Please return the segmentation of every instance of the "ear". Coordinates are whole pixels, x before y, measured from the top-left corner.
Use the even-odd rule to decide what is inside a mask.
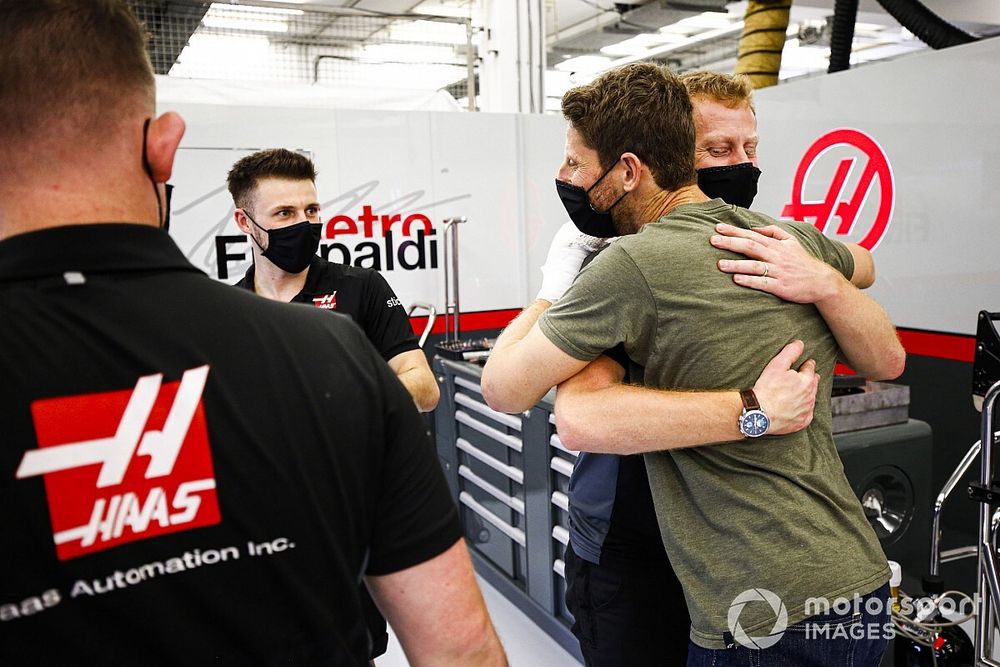
[[[234,212],[234,219],[239,229],[246,234],[252,234],[252,230],[250,226],[249,221],[242,209],[236,209]]]
[[[174,112],[167,112],[156,118],[150,122],[147,138],[147,157],[153,176],[153,180],[158,183],[164,183],[170,179],[176,152],[185,130],[185,124],[181,116]]]
[[[625,169],[622,178],[623,188],[626,192],[630,192],[638,187],[641,180],[644,167],[643,163],[634,153],[626,152],[620,158],[625,165]]]

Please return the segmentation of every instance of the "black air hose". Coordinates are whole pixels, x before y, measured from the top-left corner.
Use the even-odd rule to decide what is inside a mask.
[[[831,37],[830,59],[828,73],[832,73],[849,69],[856,18],[859,4],[858,0],[837,0],[835,6]]]
[[[884,9],[903,26],[932,48],[939,49],[968,43],[979,40],[979,38],[953,25],[930,10],[918,0],[878,0]]]

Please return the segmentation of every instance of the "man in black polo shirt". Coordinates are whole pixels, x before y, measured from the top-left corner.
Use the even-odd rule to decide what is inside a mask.
[[[236,207],[235,216],[236,225],[252,239],[254,262],[237,286],[275,300],[310,304],[318,308],[347,314],[361,327],[411,395],[420,411],[433,411],[439,399],[439,390],[425,357],[419,348],[403,306],[381,274],[374,270],[331,263],[315,255],[321,234],[320,209],[315,186],[316,173],[313,163],[306,156],[284,149],[259,151],[241,159],[230,170],[226,181]]]
[[[0,145],[0,525],[0,664],[338,664],[366,665],[371,641],[362,617],[358,585],[363,579],[392,623],[413,663],[441,665],[503,664],[504,656],[481,600],[445,481],[412,400],[361,332],[348,318],[268,301],[217,283],[195,269],[161,228],[167,219],[165,188],[185,125],[173,112],[154,118],[154,82],[140,28],[123,0],[0,0],[0,125],[6,134]],[[59,90],[64,102],[52,104],[50,90]]]

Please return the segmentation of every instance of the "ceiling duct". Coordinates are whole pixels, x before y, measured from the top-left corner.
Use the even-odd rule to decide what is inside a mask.
[[[792,0],[751,0],[747,5],[735,73],[747,75],[755,89],[777,84],[781,63],[781,56],[786,39]]]
[[[600,28],[549,43],[550,62],[557,62],[564,57],[593,54],[603,48],[620,42],[629,37],[645,33],[656,33],[663,27],[704,12],[726,12],[726,0],[655,0],[638,6],[616,3],[615,10],[620,14],[617,20]]]

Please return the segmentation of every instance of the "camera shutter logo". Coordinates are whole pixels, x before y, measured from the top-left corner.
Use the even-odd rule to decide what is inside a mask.
[[[766,589],[757,588],[746,590],[739,594],[732,603],[727,616],[728,626],[735,641],[742,646],[753,649],[765,649],[774,645],[781,639],[787,626],[788,617],[786,608],[778,595]],[[767,635],[759,637],[750,637],[738,621],[745,606],[752,602],[763,602],[769,605],[776,617],[775,623]]]

